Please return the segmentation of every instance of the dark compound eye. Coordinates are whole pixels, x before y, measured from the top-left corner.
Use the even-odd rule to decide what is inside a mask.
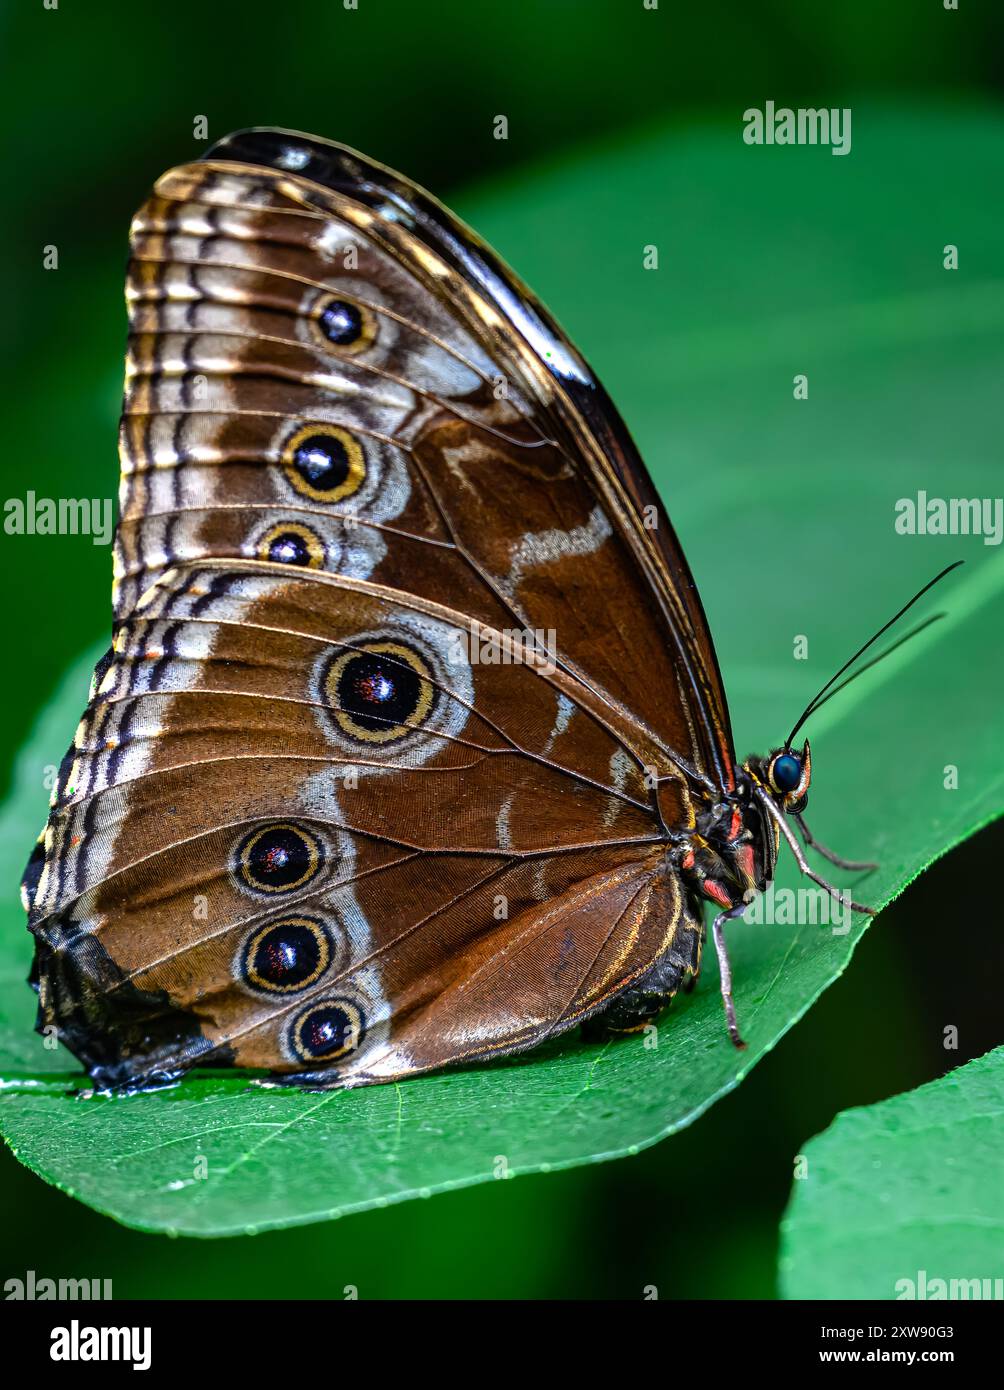
[[[288,823],[283,823],[256,830],[240,844],[237,856],[237,868],[244,885],[258,893],[282,893],[298,889],[315,876],[324,861],[323,849],[320,842],[312,833]]]
[[[293,1051],[301,1059],[309,1062],[333,1060],[358,1048],[365,1034],[365,1019],[359,1007],[347,999],[332,999],[323,1001],[307,1009],[294,1020],[290,1036]]]
[[[325,925],[315,918],[297,915],[269,925],[256,931],[248,941],[244,954],[243,974],[248,983],[256,988],[272,992],[293,992],[316,982],[332,959],[330,939]]]
[[[771,779],[776,789],[781,792],[790,793],[798,787],[802,777],[802,764],[798,758],[790,754],[781,754],[774,760],[771,770]]]
[[[347,651],[331,663],[325,681],[325,692],[338,725],[353,737],[369,742],[388,742],[405,736],[425,720],[432,707],[434,694],[429,668],[419,654],[400,643],[383,642],[372,644],[363,652]]]
[[[322,502],[337,502],[355,493],[365,479],[365,458],[359,442],[347,431],[336,427],[322,430],[309,428],[297,432],[286,447],[284,458],[286,472],[295,489],[300,493]]]

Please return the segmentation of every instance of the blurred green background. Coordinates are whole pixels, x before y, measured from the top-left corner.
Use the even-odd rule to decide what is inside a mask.
[[[243,124],[279,124],[342,140],[416,178],[464,213],[478,184],[505,175],[504,190],[518,198],[521,169],[554,167],[595,143],[630,150],[661,126],[738,140],[743,109],[766,102],[872,111],[997,112],[1004,80],[1004,10],[967,0],[952,14],[937,0],[825,3],[662,2],[652,11],[639,0],[512,0],[504,6],[364,0],[352,11],[333,0],[177,0],[165,2],[7,0],[0,8],[5,145],[2,213],[6,496],[112,496],[125,323],[121,288],[129,218],[160,171],[200,153],[192,122],[205,115],[210,141]],[[1004,834],[993,826],[928,872],[870,931],[846,975],[743,1085],[690,1129],[634,1159],[566,1173],[497,1183],[310,1228],[222,1242],[171,1241],[123,1230],[36,1181],[5,1152],[0,1157],[4,1277],[24,1273],[112,1278],[118,1297],[338,1297],[351,1284],[365,1297],[638,1297],[651,1284],[664,1296],[774,1296],[777,1228],[799,1145],[841,1110],[917,1085],[1001,1041],[999,1017],[966,984],[1004,964],[999,927],[984,907],[983,867],[1004,849]],[[6,647],[4,772],[65,667],[99,632],[109,604],[110,552],[83,538],[0,537]],[[540,224],[520,247],[501,246],[622,398],[611,345],[586,336],[533,270],[533,237],[546,241],[550,227]],[[673,509],[714,618],[716,537],[687,528],[684,518],[710,514],[689,502]],[[706,238],[715,200],[696,188],[680,243]],[[715,500],[714,458],[691,433],[685,446],[694,479]],[[705,300],[707,319],[727,300],[727,286],[685,283],[688,307]],[[960,1053],[941,1051],[942,1024],[965,1019]],[[42,270],[42,246],[59,246],[59,273]],[[590,244],[590,208],[584,208],[574,248]],[[509,117],[508,141],[491,138],[496,114]],[[644,326],[644,290],[624,318]],[[738,243],[732,273],[740,276],[747,247]]]

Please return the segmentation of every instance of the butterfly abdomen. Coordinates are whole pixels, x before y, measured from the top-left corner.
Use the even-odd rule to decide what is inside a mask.
[[[586,1035],[595,1038],[640,1031],[655,1019],[681,989],[688,989],[699,974],[705,932],[702,903],[692,891],[688,896],[688,911],[675,934],[672,943],[656,960],[649,970],[621,993],[600,1013],[586,1024]]]

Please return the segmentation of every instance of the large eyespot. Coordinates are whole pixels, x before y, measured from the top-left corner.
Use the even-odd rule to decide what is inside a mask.
[[[327,968],[332,958],[332,943],[327,927],[318,917],[298,914],[289,916],[261,927],[251,934],[242,949],[239,969],[241,978],[254,989],[270,993],[292,993],[306,988],[316,982]]]
[[[358,491],[366,476],[366,465],[364,451],[358,441],[348,430],[332,425],[308,425],[297,431],[286,444],[283,453],[283,469],[297,492],[318,502],[334,503],[350,497]]]
[[[474,715],[473,677],[455,626],[400,609],[386,623],[361,631],[348,628],[339,634],[341,645],[328,647],[318,653],[307,688],[317,721],[329,741],[351,755],[364,748],[368,755],[360,761],[359,776],[379,776],[397,766],[419,766],[448,749]]]
[[[363,1041],[366,1030],[366,1019],[358,1005],[346,998],[330,998],[315,1003],[295,1017],[289,1029],[288,1040],[290,1049],[297,1058],[308,1063],[332,1061],[357,1049]]]
[[[343,352],[357,353],[372,343],[376,335],[376,318],[370,309],[338,296],[332,296],[320,301],[314,311],[317,332],[325,346],[331,345]]]
[[[243,839],[237,847],[235,867],[238,879],[242,886],[254,892],[271,895],[291,892],[301,888],[316,876],[324,863],[324,848],[318,837],[308,830],[288,822],[273,824],[257,829]]]
[[[257,542],[256,553],[259,559],[314,569],[323,569],[325,560],[325,548],[321,539],[312,529],[297,522],[281,522],[270,528]]]
[[[366,743],[388,743],[405,737],[423,724],[434,707],[436,693],[429,666],[417,650],[395,641],[373,641],[345,651],[332,659],[323,677],[323,692],[332,716],[341,730],[353,738]]]

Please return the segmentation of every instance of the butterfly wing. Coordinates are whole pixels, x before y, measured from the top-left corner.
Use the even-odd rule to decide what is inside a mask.
[[[590,1016],[645,972],[656,955],[674,950],[681,977],[695,967],[701,928],[676,875],[668,872],[644,772],[658,749],[606,718],[602,702],[570,676],[540,660],[491,666],[465,657],[466,615],[346,576],[299,575],[280,565],[219,561],[180,566],[164,575],[119,627],[114,649],[99,668],[94,695],[57,782],[41,868],[31,893],[31,923],[38,939],[42,1013],[103,1083],[118,1083],[203,1062],[293,1071],[338,1065],[340,1081],[383,1080],[455,1061],[523,1048]]]
[[[417,187],[341,147],[273,130],[233,136],[201,161],[166,174],[133,224],[128,290],[130,321],[114,600],[118,634],[61,774],[48,827],[26,875],[43,1012],[92,1070],[116,1080],[208,1060],[287,1070],[336,1067],[344,1079],[375,1080],[529,1045],[595,1013],[670,951],[678,979],[698,965],[700,917],[665,860],[666,833],[694,824],[693,795],[731,786],[731,734],[708,630],[682,555],[625,430],[590,372],[533,298],[473,235]],[[389,717],[403,692],[418,703],[402,724]]]
[[[116,612],[128,611],[151,578],[177,559],[213,555],[283,559],[381,582],[439,599],[493,626],[553,634],[564,664],[646,724],[668,750],[723,789],[732,787],[734,755],[721,679],[698,594],[662,505],[612,404],[581,358],[532,295],[471,231],[416,185],[341,146],[280,131],[256,130],[229,136],[197,163],[167,173],[133,223],[129,278],[130,348],[122,431],[122,517],[117,546]]]

